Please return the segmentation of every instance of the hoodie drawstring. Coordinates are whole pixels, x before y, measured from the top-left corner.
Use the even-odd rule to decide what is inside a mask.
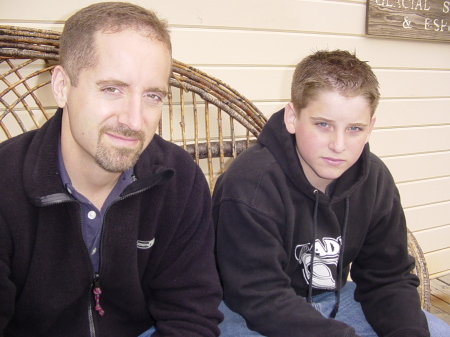
[[[340,303],[340,296],[342,279],[343,267],[343,260],[345,244],[346,232],[348,222],[349,210],[349,199],[347,196],[346,201],[346,206],[343,226],[341,238],[341,245],[338,263],[338,274],[336,290],[335,292],[336,302],[332,311],[330,314],[331,319],[335,317],[339,309]]]
[[[319,194],[317,188],[314,192],[315,196],[316,195],[314,208],[313,215],[313,240],[311,257],[310,266],[310,275],[309,280],[308,293],[307,302],[312,303],[313,277],[314,264],[315,250],[316,237],[317,217],[319,201]]]
[[[342,280],[343,268],[343,260],[345,244],[346,232],[348,223],[349,211],[349,199],[347,196],[346,201],[346,205],[344,218],[344,222],[342,230],[341,239],[341,245],[339,254],[338,265],[338,273],[336,283],[336,288],[335,295],[336,301],[332,311],[330,314],[330,318],[335,318],[340,306],[340,296]],[[317,217],[319,201],[319,194],[317,189],[314,192],[316,196],[313,214],[313,239],[311,259],[310,268],[310,275],[309,280],[307,302],[312,303],[313,277],[314,266],[315,248],[316,239]]]

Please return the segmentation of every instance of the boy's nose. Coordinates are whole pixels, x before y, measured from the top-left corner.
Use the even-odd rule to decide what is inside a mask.
[[[329,148],[333,151],[337,153],[341,153],[341,152],[345,151],[346,147],[345,136],[343,133],[339,132],[335,132],[331,138],[329,144]]]

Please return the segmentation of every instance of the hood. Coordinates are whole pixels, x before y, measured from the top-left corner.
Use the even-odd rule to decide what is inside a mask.
[[[295,135],[293,135],[288,132],[284,123],[284,108],[271,116],[261,132],[257,140],[262,145],[268,149],[275,158],[292,184],[310,198],[315,200],[316,196],[314,192],[316,188],[310,184],[305,175],[301,166],[296,149]],[[333,195],[330,202],[328,197],[323,193],[319,193],[319,202],[324,202],[328,203],[333,202],[337,202],[349,196],[359,186],[367,179],[369,173],[370,157],[370,151],[369,144],[367,143],[358,161],[336,180]]]

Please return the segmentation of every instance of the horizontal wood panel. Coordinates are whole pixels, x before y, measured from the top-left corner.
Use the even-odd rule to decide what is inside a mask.
[[[347,32],[364,29],[365,15],[365,1],[356,2],[334,1],[300,1],[280,0],[276,2],[276,11],[272,0],[218,1],[202,0],[190,1],[168,0],[155,0],[150,3],[143,0],[136,0],[135,3],[156,11],[160,17],[168,20],[170,24],[190,26],[235,27],[251,29],[302,30],[312,31]],[[77,10],[94,2],[89,0],[81,0],[74,2],[53,2],[49,0],[43,0],[39,3],[21,0],[15,0],[2,8],[2,20],[34,20],[38,18],[43,21],[65,20]],[[352,20],[348,20],[345,16],[334,15],[338,12],[343,10],[352,15]]]
[[[450,44],[438,44],[424,41],[419,53],[416,46],[410,42],[400,40],[372,39],[362,36],[338,35],[283,32],[272,32],[208,29],[172,28],[172,34],[175,58],[183,58],[186,62],[198,65],[217,64],[279,65],[292,66],[298,63],[302,58],[319,49],[344,49],[356,52],[357,56],[363,60],[369,61],[370,65],[375,68],[422,68],[449,69],[448,62],[445,56],[450,53]],[[196,41],[195,48],[192,48],[192,40]],[[270,40],[270,47],[266,44]],[[384,53],[379,53],[382,48]],[[273,52],[268,52],[269,48]]]
[[[447,202],[436,203],[428,205],[406,208],[404,209],[408,227],[413,232],[432,228],[436,227],[450,224],[450,201],[445,201]]]
[[[403,183],[397,184],[401,197],[403,207],[410,207],[450,201],[450,197],[449,193],[450,189],[450,177],[444,177],[446,178],[433,179],[415,182]]]
[[[390,97],[450,97],[450,70],[443,71],[421,70],[392,70],[374,69],[380,84],[380,95],[385,98]]]
[[[436,274],[444,272],[448,270],[450,270],[450,248],[446,248],[446,249],[431,253],[425,255],[425,257],[430,275],[430,277],[433,277],[433,274]],[[420,241],[418,243],[422,244]]]
[[[393,157],[384,158],[383,161],[385,162],[397,183],[408,181],[419,180],[430,178],[434,178],[446,176],[450,176],[450,151],[448,152],[427,153],[423,154]]]
[[[257,101],[274,100],[290,100],[290,89],[294,67],[230,67],[208,66],[200,66],[198,68],[215,77],[220,79],[244,94],[248,99]],[[429,97],[450,97],[450,72],[438,71],[421,71],[395,70],[383,70],[375,69],[375,73],[379,79],[383,99],[384,98],[414,98],[415,96],[424,98]]]
[[[411,154],[431,152],[446,151],[450,150],[450,125],[445,125],[441,126],[419,127],[373,130],[370,140],[371,150],[380,157]]]
[[[422,249],[424,253],[428,253],[445,249],[448,245],[448,241],[450,237],[450,224],[446,225],[448,226],[444,226],[437,228],[435,228],[414,233],[415,236],[420,243]]]
[[[450,124],[450,96],[449,98],[421,99],[417,99],[413,98],[409,99],[381,99],[378,107],[376,113],[377,120],[376,121],[375,128],[380,128],[404,126],[418,126],[444,124]]]

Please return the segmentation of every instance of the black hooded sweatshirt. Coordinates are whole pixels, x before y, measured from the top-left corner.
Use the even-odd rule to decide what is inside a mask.
[[[355,299],[361,303],[366,318],[378,335],[402,337],[429,336],[426,318],[421,310],[417,288],[419,281],[415,275],[410,273],[414,266],[414,259],[408,255],[406,225],[398,191],[391,175],[381,160],[371,153],[367,144],[357,162],[333,182],[333,191],[330,196],[314,188],[305,177],[295,148],[295,137],[287,132],[283,119],[284,109],[273,115],[262,130],[257,144],[242,153],[216,182],[213,198],[213,216],[217,229],[217,258],[224,289],[224,299],[227,305],[246,319],[248,327],[267,337],[334,336],[356,336],[353,328],[331,318],[325,318],[307,302],[312,296],[328,291],[335,292],[338,304],[340,288],[345,285],[349,273],[356,284]],[[311,287],[311,268],[313,274]]]

